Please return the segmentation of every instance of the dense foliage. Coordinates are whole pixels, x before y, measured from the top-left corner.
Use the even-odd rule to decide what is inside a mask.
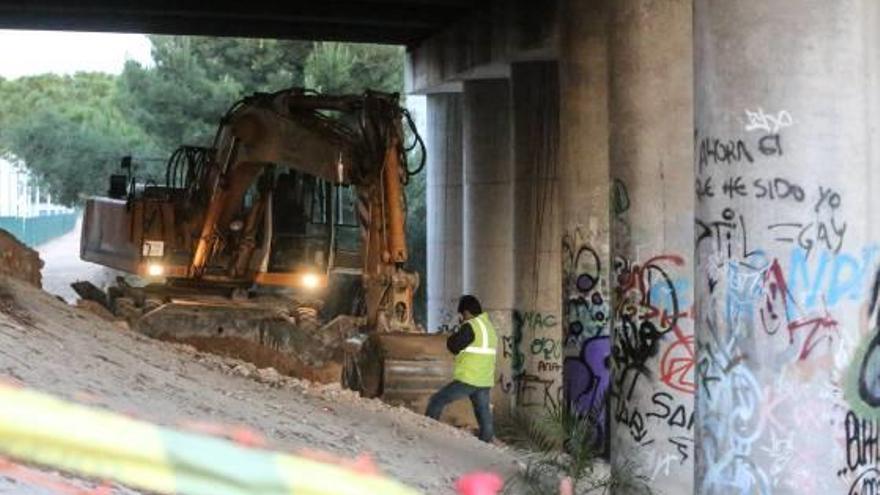
[[[20,78],[12,81],[0,80],[0,149],[25,161],[48,187],[57,200],[65,204],[75,204],[82,193],[98,193],[107,183],[103,180],[96,180],[115,168],[121,155],[127,153],[151,154],[156,151],[153,139],[117,105],[118,87],[116,78],[110,75],[83,73],[72,76],[44,75]]]
[[[120,76],[95,73],[81,73],[65,76],[50,74],[0,81],[0,151],[21,158],[45,182],[60,201],[74,205],[82,195],[101,193],[106,182],[94,179],[110,174],[117,167],[119,156],[132,155],[139,159],[145,173],[154,172],[161,166],[161,160],[180,144],[208,145],[220,117],[231,104],[242,96],[258,91],[269,92],[293,86],[307,86],[328,93],[359,93],[366,88],[402,92],[403,52],[400,47],[319,42],[177,36],[151,36],[153,64],[146,67],[129,60]]]
[[[140,176],[160,177],[165,158],[180,144],[209,145],[220,117],[235,100],[256,91],[269,92],[293,86],[305,86],[327,93],[359,93],[368,88],[399,93],[403,88],[403,51],[401,47],[344,43],[177,36],[151,36],[153,64],[146,66],[129,60],[120,76],[83,72],[65,76],[49,74],[0,81],[0,155],[14,156],[26,163],[52,193],[56,201],[73,206],[86,196],[106,193],[106,177],[118,169],[120,156],[133,155]],[[419,256],[412,266],[421,272],[424,286],[424,174],[419,174],[409,184],[411,252]],[[420,300],[420,314],[424,306]]]

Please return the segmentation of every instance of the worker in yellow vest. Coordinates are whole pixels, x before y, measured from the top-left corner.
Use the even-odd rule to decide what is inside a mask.
[[[479,438],[486,442],[491,442],[494,436],[492,415],[490,407],[490,392],[495,380],[495,370],[497,339],[496,331],[487,314],[483,312],[479,299],[472,295],[463,295],[459,300],[458,311],[461,324],[456,332],[447,338],[447,349],[455,355],[454,362],[453,380],[433,395],[428,403],[426,415],[438,420],[447,404],[466,396],[470,398],[479,426]]]

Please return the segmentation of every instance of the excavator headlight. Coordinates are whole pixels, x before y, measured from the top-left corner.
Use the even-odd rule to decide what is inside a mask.
[[[303,287],[310,290],[315,289],[319,287],[321,281],[319,275],[312,273],[305,273],[301,278],[301,282]]]
[[[163,265],[159,263],[150,263],[147,267],[147,274],[150,276],[154,276],[158,277],[163,275],[165,270]]]

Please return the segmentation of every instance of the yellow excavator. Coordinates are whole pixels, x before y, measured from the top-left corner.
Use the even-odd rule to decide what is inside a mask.
[[[418,274],[407,270],[405,181],[416,171],[408,167],[408,149],[419,145],[422,158],[425,150],[407,110],[399,106],[398,95],[369,91],[361,95],[331,96],[296,88],[270,93],[258,93],[236,102],[222,118],[211,147],[180,146],[167,162],[164,184],[133,178],[131,158],[122,159],[124,174],[112,175],[107,197],[90,198],[85,205],[80,258],[140,277],[149,283],[133,284],[122,277],[107,290],[106,305],[117,314],[126,317],[135,329],[157,338],[188,343],[206,351],[235,356],[295,376],[324,382],[339,381],[365,395],[422,411],[428,396],[451,378],[451,363],[443,336],[427,333],[413,320],[413,299],[419,283]]]

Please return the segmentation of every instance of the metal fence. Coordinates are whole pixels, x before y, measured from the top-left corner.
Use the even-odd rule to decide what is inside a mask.
[[[31,247],[35,247],[69,232],[74,228],[78,214],[74,212],[30,217],[22,217],[0,216],[0,227],[12,234],[22,242]]]

